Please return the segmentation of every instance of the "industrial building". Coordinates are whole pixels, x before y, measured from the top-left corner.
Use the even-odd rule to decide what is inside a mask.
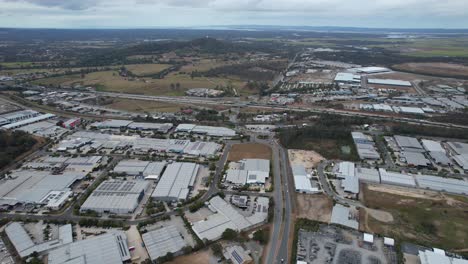
[[[64,204],[71,194],[71,185],[77,181],[83,179],[87,174],[87,172],[65,171],[61,174],[53,174],[49,171],[33,170],[20,170],[18,171],[14,171],[9,175],[0,181],[0,205],[7,206],[14,206],[18,204],[30,204],[43,205],[53,207],[57,207],[57,204]]]
[[[408,81],[399,80],[389,79],[372,79],[370,78],[366,81],[370,84],[382,85],[395,86],[399,86],[410,87],[413,85]]]
[[[91,238],[70,243],[49,252],[48,257],[48,264],[114,264],[123,263],[129,261],[131,257],[128,247],[127,238],[124,232],[118,231],[113,231],[108,233],[97,236]]]
[[[251,184],[256,185],[256,184],[265,185],[266,180],[269,176],[270,170],[270,161],[265,159],[244,159],[237,162],[231,162],[231,166],[236,168],[234,169],[228,169],[226,173],[226,182],[232,184],[240,186],[247,184]]]
[[[151,196],[156,200],[167,201],[178,201],[187,199],[196,179],[199,169],[199,165],[195,163],[181,162],[176,162],[168,165],[164,173],[158,183],[154,191]]]
[[[168,139],[144,138],[137,135],[129,136],[105,134],[92,132],[79,131],[67,137],[67,139],[61,141],[55,148],[58,151],[64,151],[74,153],[80,150],[84,152],[92,150],[98,151],[103,150],[117,150],[128,149],[132,150],[137,154],[141,153],[146,155],[152,151],[157,152],[183,154],[194,156],[215,156],[221,147],[221,145],[211,142],[191,142],[190,140]]]
[[[91,127],[99,129],[123,129],[125,128],[132,123],[132,121],[126,120],[121,120],[109,119],[111,120],[107,120],[100,122],[96,122],[92,124],[91,123]]]
[[[337,170],[335,174],[337,178],[342,179],[341,182],[341,186],[343,187],[344,191],[350,193],[354,194],[358,194],[359,192],[359,178],[356,176],[355,171],[355,164],[352,162],[339,162]]]
[[[236,132],[235,130],[223,127],[203,126],[191,124],[181,124],[176,127],[175,132],[180,132],[197,134],[204,135],[219,137],[232,137],[236,136]]]
[[[29,119],[40,115],[40,113],[36,111],[32,110],[20,110],[22,111],[10,112],[12,113],[1,114],[0,117],[1,118],[5,120],[9,123],[14,123],[23,120]]]
[[[154,131],[161,133],[168,133],[171,128],[172,130],[173,124],[171,123],[149,123],[137,122],[133,122],[129,124],[127,128],[132,130],[145,131],[149,130]]]
[[[449,148],[449,150],[454,154],[452,155],[457,155],[468,154],[468,145],[467,143],[453,142],[448,142],[447,144]]]
[[[453,156],[453,160],[465,171],[468,171],[468,154],[460,154],[462,155],[457,155]]]
[[[19,130],[27,133],[32,134],[43,137],[52,138],[57,138],[61,136],[67,132],[68,130],[65,129],[56,125],[57,122],[52,120],[45,120],[47,121],[42,121],[35,123],[29,124],[16,129],[14,130]]]
[[[69,224],[59,227],[58,234],[58,238],[43,242],[44,243],[35,244],[21,223],[17,222],[11,222],[5,227],[5,232],[20,257],[23,258],[28,256],[35,252],[42,254],[54,249],[73,242],[72,226]]]
[[[402,152],[402,157],[405,159],[408,166],[419,167],[427,167],[431,165],[432,163],[425,157],[423,153],[417,152],[406,151]]]
[[[337,203],[333,208],[332,210],[331,223],[341,225],[352,228],[357,230],[359,228],[359,224],[357,220],[355,219],[357,218],[356,211],[358,211],[354,208],[347,207]]]
[[[361,80],[361,76],[350,73],[339,72],[335,77],[334,81],[338,83],[357,84],[355,83],[360,84]]]
[[[152,179],[156,180],[160,177],[162,172],[166,165],[166,162],[162,161],[163,162],[155,162],[135,160],[122,160],[114,167],[113,172],[118,174],[122,174],[132,176],[141,176],[146,178],[144,179]]]
[[[380,156],[375,147],[375,144],[372,138],[372,137],[366,135],[361,132],[352,132],[351,134],[357,150],[360,159],[365,160],[371,160],[375,161],[380,159]]]
[[[269,199],[265,197],[258,197],[255,202],[254,213],[250,216],[246,217],[240,213],[233,207],[219,196],[214,196],[209,202],[208,208],[214,213],[205,218],[206,219],[193,223],[192,228],[196,234],[200,239],[214,241],[220,238],[223,232],[228,228],[240,232],[264,223],[267,220],[268,214]]]
[[[430,251],[431,250],[426,250],[422,251],[420,250],[418,256],[419,254],[419,259],[421,263],[422,264],[468,264],[468,260],[454,258],[446,256],[445,253],[438,250]]]
[[[383,67],[379,67],[371,66],[372,67],[368,67],[354,68],[350,70],[355,71],[358,73],[371,74],[387,72],[390,72],[391,70],[387,68]]]
[[[19,128],[23,126],[29,125],[35,123],[53,118],[56,116],[54,114],[46,113],[48,114],[43,114],[32,117],[28,119],[21,119],[21,120],[16,122],[12,122],[6,125],[2,126],[2,128],[7,129],[14,129]]]
[[[83,204],[80,209],[81,212],[92,211],[100,213],[125,214],[130,214],[134,212],[145,193],[148,188],[149,184],[147,181],[135,180],[107,180],[100,184],[86,200]]]
[[[436,176],[422,175],[415,175],[416,179],[420,188],[428,189],[437,191],[441,191],[451,193],[464,195],[468,195],[468,182],[462,180],[447,178],[440,177]]]
[[[156,230],[145,232],[147,233],[142,234],[142,238],[146,249],[147,250],[151,260],[154,261],[160,257],[164,256],[169,252],[175,255],[177,255],[182,252],[183,248],[188,245],[183,238],[175,226],[169,225]]]
[[[382,185],[383,184],[398,185],[408,187],[416,187],[416,183],[414,178],[410,175],[387,171],[383,168],[379,168],[379,172]]]
[[[397,144],[402,151],[411,152],[421,152],[419,153],[425,152],[422,145],[421,145],[417,139],[412,137],[403,136],[396,135],[394,138]]]
[[[313,187],[311,181],[308,176],[304,166],[300,165],[292,165],[292,170],[294,179],[295,187],[296,192],[303,193],[318,193],[319,191],[318,186]]]
[[[373,168],[356,168],[355,171],[356,176],[358,177],[359,181],[371,183],[380,183],[380,175],[378,170]]]

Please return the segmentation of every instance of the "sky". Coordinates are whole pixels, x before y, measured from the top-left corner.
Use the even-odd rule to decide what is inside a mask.
[[[0,0],[0,27],[43,28],[136,28],[165,27],[188,27],[232,25],[268,25],[291,26],[330,26],[384,28],[468,28],[468,0],[306,0]]]

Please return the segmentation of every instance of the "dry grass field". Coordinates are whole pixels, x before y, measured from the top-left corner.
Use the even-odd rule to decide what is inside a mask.
[[[331,214],[333,205],[333,201],[327,196],[323,194],[316,194],[312,195],[308,194],[301,194],[297,193],[296,196],[298,210],[296,216],[298,218],[306,218],[312,220],[329,223],[331,219]]]
[[[248,158],[266,159],[270,160],[272,155],[272,151],[270,147],[267,146],[262,144],[252,143],[247,143],[243,144],[237,144],[233,145],[229,154],[228,159],[230,161],[237,161]]]
[[[394,65],[393,67],[400,70],[404,71],[408,71],[421,74],[426,74],[431,75],[453,77],[468,77],[468,66],[463,65],[459,64],[441,63],[407,63],[403,64]]]
[[[160,72],[165,69],[169,68],[172,65],[166,64],[133,64],[129,65],[124,66],[133,73],[137,75],[147,75],[156,74]]]
[[[149,101],[141,100],[135,100],[119,98],[112,98],[113,103],[105,105],[105,106],[110,108],[124,111],[135,112],[145,113],[146,112],[176,112],[180,111],[180,110],[183,105],[164,102]]]
[[[384,210],[392,215],[394,221],[386,222],[380,221],[369,215],[360,221],[366,221],[364,227],[365,231],[372,232],[402,240],[406,240],[451,250],[456,250],[468,248],[468,212],[466,209],[468,206],[468,200],[466,197],[445,195],[434,192],[389,187],[388,190],[382,190],[367,186],[364,186],[363,191],[364,203],[366,207],[379,210]]]

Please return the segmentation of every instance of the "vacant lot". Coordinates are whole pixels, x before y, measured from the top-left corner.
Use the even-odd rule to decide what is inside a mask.
[[[297,205],[300,209],[297,213],[297,218],[306,218],[312,220],[329,223],[331,219],[331,214],[333,205],[333,201],[327,196],[323,194],[316,194],[312,195],[308,194],[296,194]]]
[[[454,196],[448,196],[432,192],[416,191],[413,195],[409,188],[407,191],[398,189],[381,192],[367,186],[363,188],[365,206],[371,208],[384,210],[393,216],[393,221],[389,222],[382,222],[368,215],[366,231],[373,232],[388,236],[395,237],[396,239],[413,241],[417,243],[439,247],[450,250],[464,249],[468,247],[468,212],[466,209],[468,206],[468,200],[466,197]]]
[[[97,87],[99,91],[117,92],[152,95],[162,95],[177,96],[184,95],[185,91],[192,88],[211,88],[231,86],[243,94],[248,94],[253,92],[243,88],[246,83],[234,78],[213,78],[197,77],[193,78],[187,73],[173,72],[169,74],[162,79],[142,78],[132,78],[122,77],[118,75],[117,71],[102,71],[86,74],[82,79],[80,75],[70,75],[58,77],[53,77],[38,80],[34,83],[46,85],[69,85],[80,84],[86,86],[92,86]]]
[[[412,72],[420,74],[424,74],[440,76],[447,77],[468,77],[468,66],[458,64],[442,63],[406,63],[404,64],[394,65],[393,67],[399,70]]]
[[[166,64],[135,64],[131,65],[127,65],[125,66],[128,70],[137,75],[147,75],[156,74],[170,67],[172,65]]]
[[[112,103],[104,106],[111,108],[124,111],[145,113],[148,112],[176,112],[180,111],[180,110],[183,105],[175,104],[164,102],[149,101],[141,100],[136,100],[117,98],[113,98]]]
[[[302,165],[306,168],[312,168],[316,167],[319,163],[325,159],[325,158],[321,156],[321,155],[314,151],[300,150],[295,150],[291,149],[289,150],[288,151],[289,159],[291,164],[295,164]]]
[[[210,263],[210,259],[214,259],[213,255],[210,252],[210,250],[204,250],[202,251],[198,251],[188,255],[177,257],[172,261],[168,262],[168,264],[186,264],[205,263]],[[216,260],[214,260],[214,263],[216,263]]]
[[[233,145],[229,154],[228,159],[230,161],[237,161],[248,158],[266,159],[270,160],[271,158],[272,153],[271,148],[267,146],[262,144],[251,143],[248,143],[244,144],[237,144]]]

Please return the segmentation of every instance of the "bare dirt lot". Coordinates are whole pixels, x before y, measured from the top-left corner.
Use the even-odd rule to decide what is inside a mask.
[[[201,251],[198,251],[188,255],[182,256],[176,258],[172,261],[167,263],[170,264],[187,264],[206,263],[210,263],[211,256],[212,256],[209,250],[205,250]]]
[[[421,74],[426,74],[439,76],[452,77],[468,77],[468,66],[458,64],[444,63],[406,63],[404,64],[400,64],[392,66],[397,69],[405,71],[409,71]]]
[[[314,151],[301,150],[289,149],[288,152],[289,157],[290,161],[291,164],[295,164],[302,165],[306,168],[312,168],[317,166],[321,161],[325,160],[325,158],[321,156],[321,155]]]
[[[297,213],[297,218],[306,218],[312,220],[329,223],[331,219],[331,215],[333,204],[333,202],[328,196],[321,194],[312,195],[308,194],[296,194],[297,207],[301,209]]]
[[[246,143],[244,144],[237,144],[233,145],[229,154],[228,159],[230,161],[238,161],[244,159],[250,159],[248,158],[255,159],[266,159],[270,160],[272,155],[272,153],[271,148],[267,146],[262,144],[252,143]]]

